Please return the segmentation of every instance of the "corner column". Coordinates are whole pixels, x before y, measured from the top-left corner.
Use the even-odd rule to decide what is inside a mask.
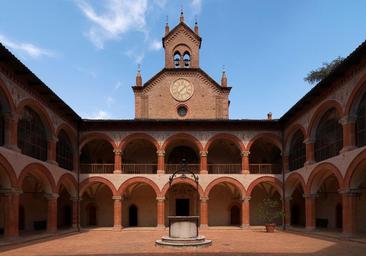
[[[72,202],[72,228],[78,228],[78,216],[77,211],[78,213],[79,202],[77,197],[73,197],[71,198]]]
[[[242,198],[242,211],[241,218],[242,216],[241,226],[242,228],[246,228],[249,227],[250,223],[250,202],[251,197],[247,196]]]
[[[361,193],[361,192],[362,191],[358,190],[346,189],[348,190],[340,190],[339,192],[342,196],[342,223],[343,228],[342,233],[346,236],[351,236],[356,233],[357,229],[357,200],[358,200]]]
[[[248,151],[243,151],[241,152],[242,162],[242,166],[241,170],[242,169],[241,173],[244,174],[248,174],[250,173],[249,164],[249,156],[250,152]]]
[[[284,207],[285,215],[285,225],[286,227],[290,227],[291,225],[291,203],[292,197],[286,197],[285,200],[285,209]]]
[[[208,197],[201,197],[200,200],[200,228],[207,228],[208,226]]]
[[[304,165],[310,165],[314,163],[315,163],[315,157],[314,152],[315,140],[313,139],[308,138],[304,140],[304,142],[306,145],[306,163],[305,161]]]
[[[116,231],[120,231],[122,228],[122,197],[120,196],[113,196],[112,198],[114,201],[114,223],[113,230]]]
[[[164,174],[165,172],[165,165],[164,167],[165,160],[165,151],[163,150],[159,150],[155,153],[157,153],[158,161],[157,174]]]
[[[58,164],[56,160],[56,146],[58,139],[56,136],[52,136],[48,141],[47,154],[47,162],[55,165],[59,165]]]
[[[306,229],[310,231],[314,230],[316,228],[315,221],[315,206],[317,194],[304,194],[305,202],[305,209],[306,225]]]
[[[207,157],[208,151],[200,151],[200,174],[208,174],[207,161]]]
[[[117,174],[123,173],[122,172],[122,163],[121,150],[119,149],[114,149],[113,151],[115,155],[114,156],[114,172],[112,173]]]
[[[18,190],[0,191],[5,210],[4,214],[5,219],[4,228],[4,236],[7,238],[13,239],[18,237],[19,235],[19,202],[21,191],[22,190]]]
[[[46,197],[48,201],[48,208],[47,227],[47,231],[51,233],[53,233],[57,231],[57,199],[59,196],[58,194],[54,193],[52,194],[47,194]]]
[[[5,127],[5,131],[4,146],[9,149],[19,152],[21,151],[18,147],[17,142],[18,138],[17,133],[17,129],[18,115],[16,114],[5,113],[5,121],[4,125]]]
[[[165,218],[165,197],[157,197],[157,227],[160,228],[164,228],[165,226],[164,220]]]
[[[340,152],[346,152],[356,148],[356,134],[355,127],[356,117],[354,116],[345,116],[339,120],[339,122],[342,126],[343,130],[343,147]]]

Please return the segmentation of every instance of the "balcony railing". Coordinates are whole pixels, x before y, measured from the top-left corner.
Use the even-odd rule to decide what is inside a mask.
[[[156,174],[157,172],[157,164],[122,164],[122,173],[131,174]]]
[[[280,164],[270,164],[254,163],[256,164],[251,164],[249,165],[250,173],[253,174],[281,174],[282,170],[282,165]]]
[[[165,167],[165,173],[171,174],[178,170],[181,170],[182,168],[182,164],[166,164]],[[188,170],[193,172],[194,173],[199,173],[200,169],[200,164],[187,164],[183,167],[186,168]]]
[[[81,165],[80,163],[80,172],[83,173],[99,173],[97,174],[104,173],[113,173],[114,169],[114,165],[113,163],[109,164],[104,164],[94,163],[86,164],[82,163]]]
[[[240,164],[208,164],[208,173],[211,174],[240,174],[241,172],[242,165]]]

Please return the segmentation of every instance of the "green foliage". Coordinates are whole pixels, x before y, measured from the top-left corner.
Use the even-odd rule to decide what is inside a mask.
[[[315,70],[310,71],[306,77],[304,79],[305,81],[311,83],[309,84],[313,84],[319,82],[331,73],[344,59],[344,58],[338,56],[338,57],[331,62],[329,63],[324,62],[322,66],[322,67],[319,68]]]
[[[261,219],[267,224],[273,223],[272,222],[273,220],[282,216],[283,215],[280,207],[280,203],[278,200],[274,200],[270,198],[266,197],[268,198],[264,198],[261,204],[259,205],[258,210],[258,214]]]

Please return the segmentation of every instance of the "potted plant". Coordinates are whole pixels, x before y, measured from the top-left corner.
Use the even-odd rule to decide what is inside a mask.
[[[282,212],[280,208],[280,204],[278,200],[274,200],[270,198],[265,198],[259,206],[258,210],[259,216],[264,222],[265,223],[266,231],[271,233],[274,232],[276,225],[273,221],[278,218],[282,216]]]

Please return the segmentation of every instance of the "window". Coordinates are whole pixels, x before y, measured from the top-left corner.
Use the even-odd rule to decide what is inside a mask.
[[[304,163],[306,159],[306,150],[304,142],[303,144],[304,138],[304,137],[301,131],[299,130],[293,135],[290,146],[289,159],[289,170],[292,171],[300,168],[304,166]]]
[[[362,98],[360,103],[358,107],[357,113],[356,128],[356,145],[359,147],[361,147],[366,145],[366,93]]]
[[[187,108],[188,107],[183,106],[179,106],[177,110],[178,114],[180,117],[184,117],[186,116],[188,111]]]
[[[27,107],[23,109],[23,113],[18,123],[18,146],[23,154],[36,158],[43,161],[47,160],[47,139],[46,130],[40,118],[37,113],[28,107]]]
[[[58,140],[56,147],[56,161],[58,162],[59,166],[63,168],[68,170],[72,170],[73,168],[73,156],[71,143],[66,133],[63,130],[59,133]]]
[[[190,54],[187,52],[186,51],[183,57],[184,65],[185,68],[189,68],[191,63],[191,61]]]
[[[180,67],[180,63],[181,57],[179,52],[175,52],[174,57],[174,64],[175,68],[179,68]]]

